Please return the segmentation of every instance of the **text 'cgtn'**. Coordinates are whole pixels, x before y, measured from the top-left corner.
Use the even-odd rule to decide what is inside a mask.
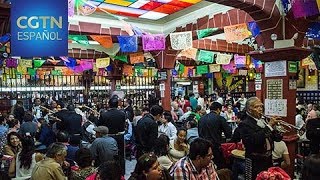
[[[60,28],[61,30],[63,23],[62,15],[57,18],[56,18],[52,16],[33,16],[29,17],[25,16],[20,16],[17,20],[16,22],[18,27],[22,29],[30,28],[35,29],[39,28],[48,29],[48,28],[52,29],[56,27]]]

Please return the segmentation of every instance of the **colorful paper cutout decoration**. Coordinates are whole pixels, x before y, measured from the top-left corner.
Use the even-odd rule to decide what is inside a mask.
[[[291,6],[293,13],[294,17],[297,18],[306,17],[315,15],[319,14],[319,9],[316,0],[292,0],[291,2]]]
[[[307,67],[314,64],[314,61],[313,61],[311,56],[310,56],[306,57],[306,58],[302,60],[301,66],[303,67]]]
[[[219,28],[208,28],[206,29],[199,30],[195,31],[197,32],[197,35],[198,39],[203,39],[201,38],[207,37],[211,35],[215,32],[219,30]]]
[[[129,76],[133,75],[133,69],[131,65],[128,65],[124,64],[123,67],[123,74],[127,76]]]
[[[86,16],[90,15],[95,12],[97,7],[90,3],[89,3],[85,0],[82,0],[78,1],[78,7],[77,7],[79,12],[81,12],[79,13]]]
[[[240,76],[246,76],[248,72],[248,70],[246,70],[240,69],[238,73]]]
[[[179,65],[179,71],[178,69],[179,74],[183,74],[184,70],[185,72],[185,67],[181,62]]]
[[[161,50],[165,50],[165,35],[163,34],[145,34],[147,35],[142,35],[142,39],[143,49],[144,51]]]
[[[234,57],[235,64],[237,68],[240,68],[245,67],[246,63],[246,56],[241,56],[237,54],[235,54]]]
[[[123,25],[123,29],[127,32],[129,36],[133,36],[134,34],[133,30],[131,25],[122,19],[120,20]]]
[[[36,59],[38,60],[33,60],[34,66],[34,68],[40,68],[46,61],[47,60]]]
[[[258,25],[255,21],[250,21],[252,22],[248,22],[248,28],[250,31],[253,37],[255,37],[260,34],[260,29]]]
[[[64,64],[69,68],[73,69],[76,65],[77,64],[77,60],[73,58],[69,57],[67,57],[67,60],[64,60]]]
[[[234,61],[232,61],[228,64],[221,65],[223,66],[222,67],[226,72],[231,73],[235,73],[236,71],[236,67],[234,63]]]
[[[68,76],[73,75],[73,70],[68,68],[69,67],[65,67],[61,68],[61,70],[63,75],[67,75]]]
[[[11,37],[12,36],[8,33],[0,37],[0,48],[4,45],[10,41]]]
[[[226,26],[224,27],[224,31],[226,39],[227,42],[230,43],[236,41],[241,41],[250,36],[252,32],[248,31],[246,23],[242,23],[244,24],[239,24],[230,26]]]
[[[208,65],[199,65],[201,66],[196,66],[196,70],[197,74],[201,75],[199,74],[205,74],[209,72],[208,69]]]
[[[107,68],[105,67],[109,66],[110,62],[110,58],[108,57],[106,58],[100,58],[96,59],[96,64],[94,65],[98,68]]]
[[[217,64],[210,64],[209,67],[209,72],[220,72],[221,65]]]
[[[213,63],[214,61],[214,57],[215,53],[211,51],[201,50],[199,50],[197,60],[200,61],[208,63]]]
[[[46,60],[48,61],[54,65],[56,65],[62,60],[57,60],[53,57],[51,57]]]
[[[184,57],[194,59],[196,59],[197,54],[198,50],[199,49],[194,48],[190,48],[188,49],[183,50],[176,56],[179,57]]]
[[[62,75],[62,74],[61,70],[51,70],[51,75],[58,76]]]
[[[134,33],[134,35],[141,36],[144,34],[146,34],[146,32],[145,32],[136,26],[132,25],[131,26]]]
[[[121,51],[122,52],[136,52],[138,51],[138,47],[137,36],[117,36],[119,43]]]
[[[18,62],[17,59],[12,58],[8,58],[7,60],[6,58],[6,67],[11,68],[16,68],[18,66]]]
[[[28,67],[32,67],[32,60],[19,59],[19,66]]]
[[[127,55],[117,55],[119,56],[114,56],[111,58],[118,60],[119,60],[123,62],[128,63],[128,59]]]
[[[172,76],[176,77],[178,75],[178,71],[176,69],[172,69],[171,72]]]
[[[75,66],[73,70],[73,71],[75,74],[79,74],[83,73],[84,70],[82,66],[80,65],[76,66]]]
[[[152,61],[150,60],[154,61],[155,60],[151,53],[149,52],[145,52],[144,55],[146,61]]]
[[[112,48],[113,46],[113,44],[112,37],[107,35],[90,35],[91,38],[96,41],[102,46],[105,48]]]
[[[37,70],[33,68],[28,68],[28,74],[32,76],[36,75],[36,72]]]
[[[93,59],[82,59],[80,62],[80,66],[82,67],[83,71],[84,71],[88,70],[93,69]]]
[[[88,39],[86,35],[68,35],[68,40],[71,40],[76,42],[80,44],[87,45],[89,45],[89,43]]]
[[[170,33],[170,37],[171,45],[172,49],[176,50],[180,50],[187,49],[192,47],[192,33],[191,31],[188,31],[184,32]]]
[[[143,76],[143,68],[139,66],[136,66],[134,70],[135,70],[135,76]]]
[[[130,57],[130,63],[132,64],[143,63],[144,61],[144,56],[142,52],[138,52],[140,53],[133,53],[129,55]]]
[[[228,64],[229,64],[231,59],[232,59],[232,55],[220,53],[217,54],[216,63],[219,64],[223,64],[221,65]]]
[[[68,0],[68,15],[69,17],[73,17],[74,15],[75,4],[75,0]]]

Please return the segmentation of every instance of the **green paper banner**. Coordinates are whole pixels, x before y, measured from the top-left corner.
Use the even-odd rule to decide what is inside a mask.
[[[215,53],[211,51],[201,50],[199,50],[197,60],[200,61],[208,63],[213,63],[214,61],[214,57]]]
[[[139,66],[136,66],[135,69],[135,75],[138,76],[143,76],[143,69],[142,71],[143,68]]]
[[[68,35],[68,40],[71,40],[76,42],[80,44],[87,45],[89,45],[89,42],[87,36],[83,35]]]
[[[34,64],[34,68],[39,68],[47,61],[45,60],[33,60]]]
[[[29,68],[28,69],[28,74],[33,76],[37,74],[36,73],[37,69]]]
[[[58,76],[63,74],[62,73],[60,70],[52,70],[51,72],[51,76],[52,75]]]
[[[211,35],[213,35],[211,34],[219,30],[218,28],[206,28],[208,29],[197,30],[197,35],[198,39],[199,39],[210,36]]]
[[[121,55],[117,56],[114,56],[113,59],[116,59],[126,63],[128,63],[128,60],[127,55]]]
[[[180,63],[179,66],[179,74],[180,74],[184,73],[185,67],[184,65]]]
[[[208,69],[208,65],[200,65],[202,66],[197,66],[196,69],[197,74],[205,74],[209,72]]]

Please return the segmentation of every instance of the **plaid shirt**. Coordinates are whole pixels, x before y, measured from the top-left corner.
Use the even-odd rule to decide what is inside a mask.
[[[218,178],[217,174],[215,170],[212,162],[206,167],[208,168],[203,168],[200,173],[197,171],[191,160],[188,156],[186,156],[178,161],[171,170],[170,175],[174,177],[175,180],[217,180]]]

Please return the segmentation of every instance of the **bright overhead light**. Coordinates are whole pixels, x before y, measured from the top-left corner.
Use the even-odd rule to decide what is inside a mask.
[[[143,18],[147,19],[156,20],[160,19],[168,15],[168,14],[158,12],[150,11],[140,16],[139,17],[139,18]]]
[[[139,0],[135,2],[128,7],[135,8],[139,8],[150,2],[151,1],[145,0]]]

